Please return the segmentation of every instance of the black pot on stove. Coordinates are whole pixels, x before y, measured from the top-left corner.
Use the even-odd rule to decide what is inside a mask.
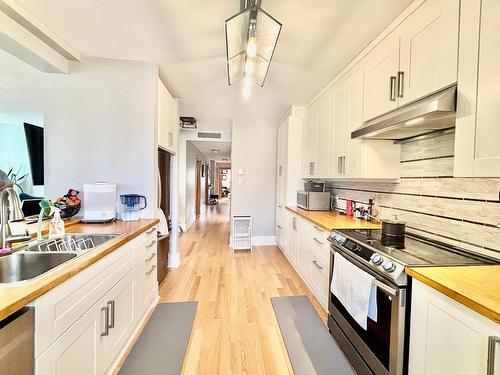
[[[405,238],[405,227],[406,223],[398,220],[395,218],[394,220],[390,220],[384,219],[381,220],[382,224],[381,245],[387,246],[399,249],[404,248]]]

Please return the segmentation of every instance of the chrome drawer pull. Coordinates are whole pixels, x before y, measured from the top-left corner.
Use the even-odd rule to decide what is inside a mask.
[[[319,245],[323,246],[324,244],[324,243],[320,241],[315,237],[312,239]]]
[[[156,231],[156,227],[154,227],[149,230],[144,233],[148,234],[151,234],[155,232]]]
[[[404,95],[404,72],[402,71],[398,71],[397,76],[397,87],[398,97],[402,98]]]
[[[156,244],[156,242],[158,241],[155,240],[151,241],[151,243],[147,245],[144,246],[147,248],[149,248]]]
[[[324,269],[323,268],[323,267],[318,264],[316,260],[313,260],[313,264],[320,270]]]
[[[108,308],[109,311],[111,312],[110,315],[111,316],[109,320],[108,328],[114,328],[115,322],[115,301],[113,300],[111,300],[107,302]]]
[[[323,232],[323,230],[317,226],[315,225],[314,224],[313,228],[320,232]]]
[[[277,225],[278,229],[282,229],[284,228],[280,225]]]
[[[490,336],[488,339],[488,349],[487,370],[487,375],[493,375],[495,374],[495,370],[496,346],[500,341],[500,337],[496,336]]]
[[[145,273],[145,276],[149,276],[156,268],[156,265],[153,265],[150,270]]]
[[[148,259],[147,257],[146,262],[148,262],[152,260],[156,255],[156,253],[152,253],[152,254]]]
[[[104,319],[104,330],[105,331],[101,332],[101,336],[108,336],[109,334],[109,307],[107,306],[101,308],[101,318],[103,310],[105,312]]]

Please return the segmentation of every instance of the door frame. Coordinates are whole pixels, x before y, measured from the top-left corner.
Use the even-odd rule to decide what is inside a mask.
[[[198,156],[196,159],[195,184],[195,214],[197,218],[200,216],[201,210],[201,167],[202,163],[200,158]]]

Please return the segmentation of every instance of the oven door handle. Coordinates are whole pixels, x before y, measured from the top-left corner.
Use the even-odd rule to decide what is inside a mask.
[[[383,290],[392,296],[396,297],[398,294],[398,290],[392,288],[386,284],[379,281],[380,280],[374,279],[372,283],[374,285],[379,288]]]

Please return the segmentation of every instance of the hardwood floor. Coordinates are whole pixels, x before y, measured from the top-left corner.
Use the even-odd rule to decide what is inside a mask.
[[[256,247],[253,252],[234,253],[228,245],[230,229],[229,204],[223,200],[219,205],[202,208],[200,219],[185,233],[179,238],[182,266],[170,271],[160,286],[160,302],[169,302],[195,300],[199,302],[190,342],[181,374],[293,374],[286,350],[270,300],[272,296],[308,295],[323,321],[326,322],[326,313],[281,252],[277,246]]]

